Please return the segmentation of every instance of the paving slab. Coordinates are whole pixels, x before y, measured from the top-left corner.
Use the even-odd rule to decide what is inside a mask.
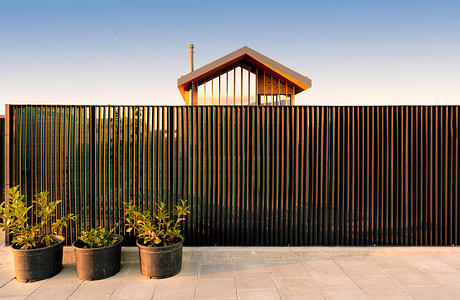
[[[198,273],[199,262],[197,261],[184,261],[183,260],[181,269],[180,274],[189,275],[197,275]]]
[[[394,269],[389,269],[384,272],[395,280],[398,284],[404,287],[414,287],[433,286],[437,285],[435,281],[426,274],[422,272],[415,268],[407,267],[408,268]]]
[[[40,300],[61,300],[67,299],[77,290],[81,283],[82,282],[72,280],[72,281],[63,282],[57,281],[47,281],[37,289],[30,295],[29,295],[27,299]]]
[[[320,292],[314,281],[311,277],[307,276],[303,276],[301,277],[274,277],[275,281],[280,294],[283,299],[288,296],[301,296],[315,294],[319,294]]]
[[[252,273],[269,273],[270,271],[266,262],[264,259],[256,258],[258,259],[253,260],[237,261],[233,262],[234,268],[234,270],[236,274]]]
[[[169,278],[158,280],[158,285],[157,290],[161,292],[169,290],[179,291],[184,292],[188,291],[189,292],[194,292],[196,286],[196,282],[197,278],[196,275],[192,275],[180,274],[179,275]]]
[[[458,295],[460,295],[460,273],[458,272],[456,273],[431,273],[430,276],[438,285],[445,288]]]
[[[331,289],[323,290],[322,293],[328,300],[363,300],[368,299],[368,296],[364,294],[364,292],[360,289],[356,287],[354,288],[349,288]]]
[[[460,271],[460,262],[459,255],[457,254],[439,254],[437,255],[431,255],[432,258],[441,262],[447,265],[451,268],[453,268]]]
[[[82,281],[78,279],[75,264],[71,259],[63,265],[63,270],[57,275],[49,279],[33,283],[21,283],[15,280],[12,263],[10,260],[0,262],[0,299],[45,299],[49,300],[66,299],[127,299],[131,300],[144,299],[311,299],[345,300],[350,299],[460,299],[460,256],[460,251],[450,248],[415,248],[383,247],[377,250],[359,248],[332,247],[328,250],[323,247],[263,248],[252,247],[247,248],[196,247],[202,249],[185,250],[182,270],[178,275],[167,279],[146,279],[141,276],[139,261],[135,259],[138,252],[128,249],[128,255],[123,255],[120,272],[114,276],[104,280],[94,281]],[[328,258],[323,252],[331,254]]]
[[[200,279],[200,277],[197,281],[195,296],[196,299],[232,299],[237,297],[236,286],[234,278],[227,278],[205,279]]]
[[[234,278],[234,265],[231,263],[213,263],[209,264],[208,263],[204,264],[201,264],[199,272],[199,277],[202,278]]]
[[[430,273],[454,273],[458,271],[455,268],[431,255],[415,255],[411,256],[405,256],[401,257],[404,261],[422,271]]]
[[[368,299],[371,300],[414,300],[414,299],[411,295],[407,294],[401,294],[397,295],[383,295],[385,296],[379,295],[372,295],[368,296]]]
[[[259,273],[252,273],[238,274],[236,277],[236,284],[238,290],[249,289],[266,289],[277,288],[271,274],[264,272]]]
[[[364,293],[371,296],[398,296],[402,294],[406,294],[405,290],[400,287],[394,280],[389,277],[385,275],[381,276],[354,275],[350,275],[351,278]]]
[[[313,271],[333,273],[334,272],[338,272],[340,273],[344,271],[340,268],[340,266],[333,260],[322,259],[318,260],[311,260],[303,263],[304,268],[309,272]]]
[[[161,290],[159,291],[155,291],[155,293],[153,297],[153,300],[179,300],[190,299],[194,299],[194,291],[183,291],[165,290]]]
[[[137,279],[121,280],[113,293],[109,299],[122,300],[140,300],[151,299],[153,296],[158,283],[157,281],[144,278],[139,278]]]
[[[345,260],[336,260],[336,262],[346,273],[350,275],[371,276],[380,276],[384,275],[383,271],[376,266],[376,265],[369,261],[365,259],[347,259]]]
[[[281,299],[277,289],[276,288],[272,288],[270,289],[257,289],[239,290],[238,293],[238,299],[241,300],[252,300],[256,299],[261,300],[277,300]]]
[[[394,269],[398,269],[407,268],[411,266],[397,256],[372,256],[367,258],[367,260],[373,263],[378,267],[383,270]]]
[[[291,262],[293,261],[281,262],[270,262],[272,261],[268,262],[271,273],[275,276],[303,276],[307,275],[307,272],[301,263]]]
[[[120,279],[111,277],[107,279],[102,280],[90,281],[83,281],[80,285],[75,291],[68,299],[74,300],[97,299],[110,299],[110,298],[120,284]]]
[[[0,288],[15,278],[15,274],[13,268],[9,265],[1,265],[0,268]]]
[[[340,289],[344,289],[357,288],[357,286],[350,278],[350,277],[343,272],[338,272],[316,271],[310,271],[309,273],[310,275],[316,283],[318,287],[322,290],[326,290],[331,289],[335,290]]]
[[[0,288],[0,299],[12,299],[19,298],[17,299],[25,298],[29,296],[35,292],[39,287],[46,283],[46,280],[38,281],[29,283],[25,283],[15,280],[11,280]]]
[[[291,295],[282,297],[283,300],[325,300],[326,298],[325,296],[320,293],[310,293],[312,294],[304,295]]]
[[[437,286],[438,287],[418,287],[408,288],[408,292],[411,294],[414,299],[419,300],[456,300],[460,299],[460,297],[457,296],[445,289],[441,287]]]

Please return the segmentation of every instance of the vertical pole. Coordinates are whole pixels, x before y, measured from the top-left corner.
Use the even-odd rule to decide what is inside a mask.
[[[291,105],[295,105],[295,86],[292,86],[291,102]]]
[[[273,96],[274,96],[273,91],[273,75],[271,75],[270,79],[271,77],[271,103],[272,107],[274,105],[274,101]]]
[[[207,104],[206,93],[206,78],[203,83],[204,91],[204,99],[203,104],[207,105],[205,104]]]
[[[285,84],[285,102],[287,106],[288,92],[288,85],[286,81]],[[290,103],[289,104],[290,106]]]
[[[265,80],[266,76],[265,75],[265,71],[263,71],[263,87],[264,103],[262,104],[266,105],[267,103],[267,101],[266,96],[267,98],[265,85],[266,84]]]
[[[241,95],[240,100],[240,105],[243,105],[243,66],[241,63],[240,68],[240,83],[241,81],[240,86]]]
[[[251,71],[251,65],[249,65],[248,68],[248,107],[251,103],[251,98],[250,87]]]
[[[193,72],[194,70],[194,44],[190,44],[189,46],[190,52],[190,72]],[[194,100],[195,84],[193,81],[190,86],[191,90],[190,91],[190,104],[193,105],[194,105]]]
[[[255,105],[257,105],[258,107],[259,103],[258,97],[259,93],[258,89],[259,85],[258,83],[259,71],[257,67],[256,66],[256,70],[255,85]]]
[[[96,224],[96,213],[95,192],[95,187],[98,176],[94,176],[96,169],[95,171],[96,158],[95,160],[96,150],[95,140],[96,130],[95,125],[96,119],[95,106],[90,106],[89,134],[90,156],[89,174],[91,174],[90,179],[90,210],[91,210],[90,214],[91,218],[90,223],[92,229]]]
[[[172,172],[173,168],[173,153],[172,140],[174,140],[172,127],[173,125],[172,121],[173,117],[173,111],[172,107],[165,107],[166,112],[163,116],[167,118],[166,122],[166,130],[167,138],[162,141],[166,144],[164,149],[168,153],[164,156],[167,156],[167,180],[166,184],[167,188],[167,194],[165,198],[167,199],[167,207],[169,211],[172,207],[173,198],[172,200],[173,182],[172,178],[173,174]]]
[[[281,89],[280,91],[281,87],[281,82],[279,77],[278,82],[278,97],[277,101],[278,101],[277,105],[281,105],[281,98],[280,100],[281,96]]]
[[[234,68],[233,71],[233,78],[234,76],[233,85],[234,85],[233,90],[233,105],[236,105],[236,68]]]
[[[13,144],[10,141],[10,131],[12,127],[11,125],[13,121],[12,114],[12,110],[10,110],[10,105],[6,104],[5,107],[4,131],[4,186],[5,200],[8,205],[8,200],[6,197],[7,192],[5,191],[10,188],[11,181],[10,172],[10,153],[12,153],[11,148]],[[5,245],[10,245],[9,233],[7,229],[5,232]]]

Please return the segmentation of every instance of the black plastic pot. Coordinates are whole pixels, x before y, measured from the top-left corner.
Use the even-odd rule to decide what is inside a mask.
[[[165,278],[173,276],[180,272],[182,265],[182,256],[183,242],[182,240],[172,245],[163,247],[153,247],[145,246],[139,243],[138,239],[136,243],[139,249],[141,272],[144,277],[149,278]]]
[[[82,248],[86,245],[82,241],[78,240],[73,243],[73,247],[75,251],[76,260],[78,277],[83,280],[97,280],[107,278],[114,275],[119,272],[120,268],[121,252],[121,245],[123,241],[123,236],[114,234],[113,237],[117,238],[117,242],[110,246],[98,248]]]
[[[52,237],[56,244],[47,247],[35,249],[30,249],[24,250],[15,248],[15,246],[12,247],[16,277],[17,280],[21,282],[31,282],[49,278],[59,273],[62,269],[63,247],[65,240],[63,236],[56,235]]]

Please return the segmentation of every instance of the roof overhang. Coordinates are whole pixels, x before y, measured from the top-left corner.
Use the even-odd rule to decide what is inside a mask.
[[[233,65],[240,61],[246,61],[258,67],[281,77],[290,82],[295,88],[295,92],[296,94],[305,90],[312,86],[311,79],[275,61],[252,49],[246,46],[245,46],[237,50],[200,68],[196,70],[178,78],[177,83],[178,88],[185,101],[186,99],[185,92],[189,87],[191,82],[197,82],[205,79]]]

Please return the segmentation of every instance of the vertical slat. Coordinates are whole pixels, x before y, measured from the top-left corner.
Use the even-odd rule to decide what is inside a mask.
[[[251,103],[251,97],[250,88],[251,84],[250,86],[251,72],[251,67],[249,64],[248,69],[248,105],[247,103],[248,107]]]
[[[265,69],[263,72],[263,86],[264,102],[264,106],[265,104],[266,106],[267,102],[266,96],[267,98],[266,89],[266,78]]]
[[[459,174],[460,170],[459,166],[460,164],[459,159],[460,135],[459,131],[460,127],[459,112],[459,106],[455,106],[455,123],[453,124],[452,133],[453,138],[456,142],[456,144],[453,142],[455,150],[455,158],[453,167],[453,171],[455,175],[453,176],[454,180],[454,195],[455,203],[454,201],[455,206],[454,213],[455,217],[454,224],[454,238],[455,236],[454,244],[458,246],[459,240],[459,233],[458,226],[459,210],[460,206],[458,202],[459,196],[458,192],[460,184],[460,178]]]
[[[273,92],[273,76],[271,73],[270,77],[271,75],[271,103],[272,101],[271,105],[273,106],[274,105]]]
[[[9,202],[6,198],[6,190],[13,186],[14,174],[13,172],[18,172],[15,169],[15,160],[14,156],[16,152],[16,148],[14,143],[15,135],[15,118],[14,120],[15,113],[11,106],[7,104],[5,107],[4,131],[4,139],[3,150],[4,152],[3,159],[5,163],[3,168],[4,182],[3,188],[5,189],[4,193],[4,201]],[[9,231],[5,229],[4,235],[6,246],[10,243]]]
[[[241,94],[240,99],[240,105],[243,105],[243,66],[244,65],[240,64],[240,93]]]
[[[297,121],[296,126],[298,130],[298,155],[297,159],[301,158],[300,159],[298,167],[299,172],[296,172],[296,178],[300,195],[298,199],[298,209],[299,221],[298,226],[299,228],[298,245],[303,245],[306,243],[305,234],[305,219],[304,208],[306,205],[307,200],[304,191],[306,185],[304,164],[306,155],[305,148],[305,126],[306,128],[305,119],[305,108],[299,108],[299,115]]]
[[[71,212],[80,217],[65,233],[70,244],[80,229],[103,225],[110,227],[122,216],[122,202],[133,198],[142,208],[151,209],[157,200],[166,201],[170,208],[180,196],[187,198],[192,206],[192,214],[188,217],[184,232],[188,245],[448,245],[458,243],[458,188],[459,182],[458,107],[397,106],[393,107],[207,107],[108,107],[26,105],[9,107],[8,121],[4,126],[9,126],[9,162],[3,170],[5,177],[10,176],[9,186],[21,184],[24,192],[29,197],[40,190],[49,190],[51,199],[63,199],[58,216]],[[278,81],[278,96],[282,84]],[[5,145],[8,138],[5,131]]]
[[[211,116],[213,107],[206,107],[206,113],[207,111],[206,118],[207,118],[206,123],[207,153],[207,157],[206,190],[207,188],[206,197],[206,206],[205,227],[206,231],[205,233],[207,237],[206,244],[213,244],[215,243],[212,237],[212,233],[215,229],[211,212],[213,207],[214,207],[213,190],[214,179],[215,177],[212,171],[215,165],[213,148],[212,145],[212,133],[211,129],[212,125]]]

